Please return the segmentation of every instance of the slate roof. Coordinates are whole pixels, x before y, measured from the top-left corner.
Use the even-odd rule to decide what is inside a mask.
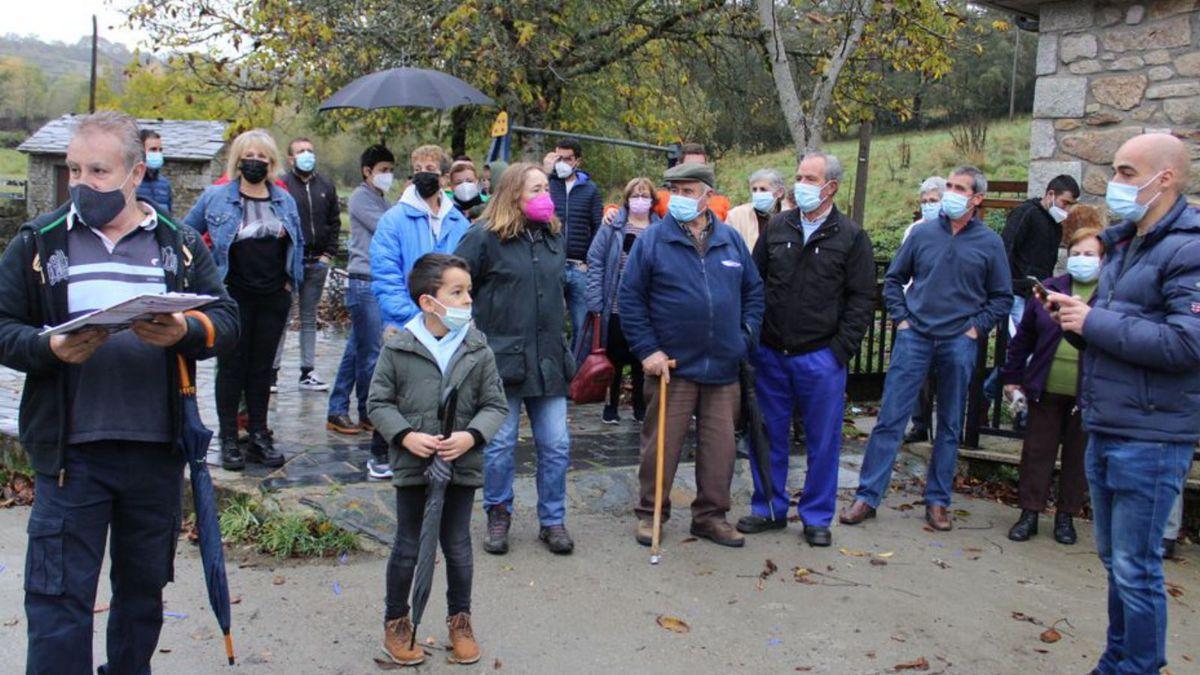
[[[150,119],[138,119],[139,126],[156,130],[162,136],[165,159],[171,160],[208,161],[215,158],[225,145],[224,135],[227,125],[223,122]],[[49,122],[18,146],[17,150],[30,154],[49,154],[64,155],[79,115],[67,114]]]

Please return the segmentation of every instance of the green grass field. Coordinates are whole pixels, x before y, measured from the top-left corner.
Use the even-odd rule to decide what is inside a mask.
[[[10,149],[0,148],[0,179],[25,179],[27,172],[27,165],[26,156],[14,149]]]
[[[870,171],[865,224],[881,257],[889,256],[898,245],[903,230],[912,220],[912,213],[917,207],[917,192],[920,182],[930,175],[944,175],[955,166],[971,162],[980,167],[990,179],[1026,180],[1028,175],[1029,118],[1021,118],[1012,122],[995,120],[988,129],[987,149],[983,157],[961,157],[954,148],[949,129],[875,136],[871,145]],[[793,152],[789,149],[761,155],[726,155],[716,165],[719,186],[735,205],[749,200],[747,180],[750,174],[759,168],[773,168],[781,171],[789,187],[795,169]],[[826,150],[843,161],[846,176],[836,199],[839,208],[848,213],[853,200],[858,144],[856,139],[829,143]],[[903,142],[909,145],[909,164],[906,169],[901,162]]]

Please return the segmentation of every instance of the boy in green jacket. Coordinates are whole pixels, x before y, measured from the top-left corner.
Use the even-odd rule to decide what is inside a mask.
[[[483,334],[471,326],[471,279],[467,262],[456,256],[430,252],[417,260],[408,280],[409,294],[422,311],[401,330],[388,333],[377,363],[368,398],[368,414],[377,431],[390,442],[390,457],[397,498],[397,532],[387,567],[384,657],[400,665],[416,665],[426,658],[420,644],[412,644],[413,627],[408,603],[418,551],[427,485],[425,470],[435,455],[452,464],[452,479],[446,491],[440,534],[447,576],[448,625],[452,647],[451,663],[474,664],[481,656],[469,621],[473,564],[469,527],[475,490],[483,484],[482,450],[507,416],[506,400],[494,358]],[[458,389],[453,433],[443,438],[438,409],[444,391]]]

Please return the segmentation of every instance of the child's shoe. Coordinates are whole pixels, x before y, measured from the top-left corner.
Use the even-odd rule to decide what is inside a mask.
[[[448,660],[452,663],[463,664],[474,664],[480,659],[480,650],[474,638],[470,620],[470,613],[463,612],[447,618],[447,622],[451,643],[452,653]]]
[[[415,665],[423,663],[425,659],[425,654],[421,646],[413,642],[414,628],[410,618],[406,616],[401,618],[387,621],[385,625],[385,635],[383,645],[383,651],[386,658],[395,664],[404,665]]]

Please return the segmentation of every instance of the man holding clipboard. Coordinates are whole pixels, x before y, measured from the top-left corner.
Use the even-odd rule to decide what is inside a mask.
[[[0,260],[0,364],[27,373],[20,411],[20,440],[36,473],[36,500],[30,517],[25,576],[25,603],[28,627],[27,672],[91,673],[93,608],[105,545],[111,533],[112,582],[105,672],[148,672],[162,624],[162,589],[172,576],[173,554],[180,527],[182,471],[185,459],[175,447],[179,424],[177,353],[189,361],[213,356],[237,340],[237,307],[227,294],[196,231],[177,225],[134,195],[146,169],[137,122],[122,113],[104,112],[81,118],[67,150],[71,202],[23,226]],[[44,329],[136,297],[164,293],[201,294],[217,298],[199,311],[154,314],[133,321],[129,331],[89,327],[58,335]]]

